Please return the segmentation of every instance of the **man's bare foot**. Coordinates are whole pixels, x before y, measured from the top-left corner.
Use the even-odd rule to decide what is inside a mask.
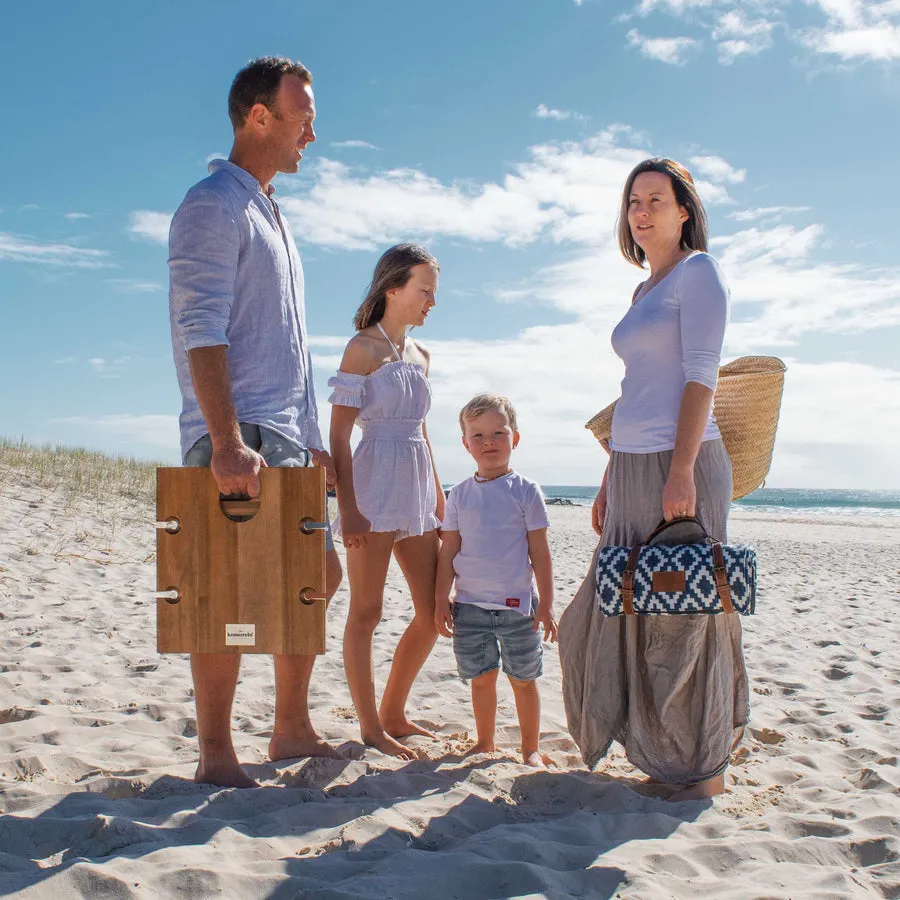
[[[381,719],[382,725],[386,734],[396,739],[400,739],[412,736],[423,736],[433,740],[440,740],[439,736],[405,717],[397,721]]]
[[[420,758],[420,754],[413,749],[403,745],[386,733],[380,735],[376,735],[369,737],[363,736],[363,742],[366,746],[374,748],[387,755],[393,756],[408,761],[412,761]]]
[[[319,737],[314,731],[292,735],[284,734],[273,734],[269,744],[268,753],[271,761],[294,758],[307,757],[320,757],[336,759],[345,759],[342,754]]]
[[[258,782],[251,778],[244,772],[236,758],[202,761],[198,766],[193,780],[199,784],[210,784],[222,787],[251,788],[260,786]]]
[[[484,753],[490,753],[497,752],[497,748],[493,741],[487,742],[489,741],[481,742],[477,742],[465,752],[464,757],[472,756]]]
[[[724,775],[720,775],[710,779],[687,787],[677,791],[667,798],[670,802],[675,802],[707,799],[725,793]]]
[[[531,767],[538,768],[547,768],[555,765],[550,757],[546,754],[544,754],[537,750],[527,753],[523,750],[522,752],[524,764]]]

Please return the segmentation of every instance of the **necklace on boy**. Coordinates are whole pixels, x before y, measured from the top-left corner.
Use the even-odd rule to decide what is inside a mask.
[[[476,483],[485,483],[493,481],[511,474],[512,470],[508,468],[508,470],[504,472],[494,476],[487,478],[478,475],[477,471],[473,477]]]

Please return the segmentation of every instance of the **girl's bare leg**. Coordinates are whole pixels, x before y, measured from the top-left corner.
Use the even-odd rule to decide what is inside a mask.
[[[436,736],[409,720],[404,709],[413,683],[436,641],[437,633],[434,621],[434,594],[439,543],[436,530],[394,543],[394,554],[410,589],[414,607],[414,616],[398,644],[380,707],[380,719],[385,732],[394,737],[402,737],[418,733],[433,738]]]
[[[417,754],[400,744],[386,733],[379,719],[375,699],[372,645],[374,632],[381,619],[384,587],[394,542],[393,533],[374,532],[368,534],[366,547],[347,549],[347,565],[350,590],[350,607],[344,633],[343,654],[346,676],[351,695],[360,723],[361,736],[364,743],[385,753],[405,759],[415,759]]]

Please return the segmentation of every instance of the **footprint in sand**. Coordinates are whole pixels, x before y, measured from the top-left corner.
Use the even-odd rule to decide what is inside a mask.
[[[778,745],[784,742],[785,735],[767,727],[758,730],[751,729],[751,735],[758,741],[763,744],[771,746]]]
[[[13,708],[0,709],[0,725],[10,724],[11,723],[24,721],[31,718],[35,715],[35,711],[28,709],[22,709],[18,707],[11,707]]]
[[[854,673],[840,665],[836,664],[824,671],[825,677],[832,681],[841,680],[851,676]]]

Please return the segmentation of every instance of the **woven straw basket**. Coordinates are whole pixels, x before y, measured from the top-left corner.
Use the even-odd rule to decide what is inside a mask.
[[[783,389],[785,365],[779,358],[754,356],[739,358],[721,367],[714,397],[714,413],[726,449],[731,459],[733,472],[733,500],[743,497],[762,485],[770,469]],[[609,441],[615,402],[594,416],[586,425],[600,442]]]

